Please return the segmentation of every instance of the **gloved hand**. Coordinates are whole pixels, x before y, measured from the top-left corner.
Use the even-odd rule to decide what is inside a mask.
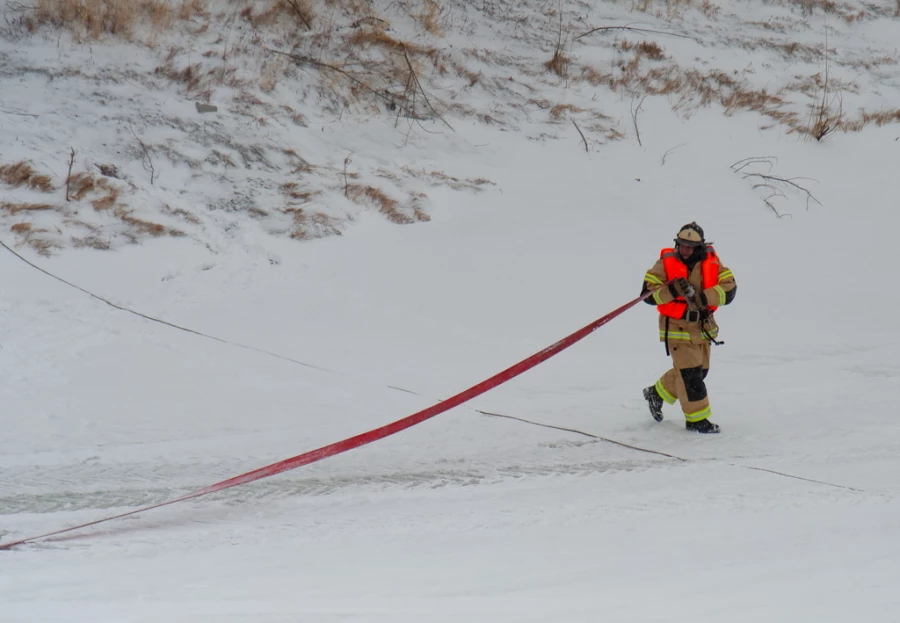
[[[670,287],[670,292],[672,293],[673,297],[682,296],[687,299],[694,296],[696,292],[694,288],[687,279],[682,277],[674,280]]]

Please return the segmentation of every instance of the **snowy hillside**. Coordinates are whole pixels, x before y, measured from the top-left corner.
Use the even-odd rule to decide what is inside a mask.
[[[764,4],[679,1],[626,3],[532,2],[337,2],[159,1],[40,0],[34,9],[8,4],[1,54],[3,86],[0,178],[7,182],[2,221],[18,241],[48,255],[69,247],[116,248],[148,237],[185,236],[216,251],[256,232],[301,240],[340,233],[364,210],[380,212],[387,220],[405,225],[429,220],[437,193],[454,188],[461,202],[474,192],[496,189],[495,182],[476,170],[451,170],[441,154],[456,154],[476,161],[487,156],[485,142],[465,137],[467,127],[516,133],[539,144],[558,139],[597,154],[610,142],[642,142],[640,127],[652,122],[648,106],[668,106],[684,120],[707,108],[729,116],[748,116],[761,131],[798,137],[900,122],[895,95],[898,79],[896,3],[820,3],[809,0]]]
[[[900,4],[889,2],[482,2],[240,1],[136,2],[39,0],[33,5],[5,4],[0,54],[0,302],[4,319],[0,349],[0,544],[163,502],[230,477],[391,423],[490,377],[638,296],[643,275],[684,222],[699,221],[740,284],[736,301],[717,313],[725,345],[715,348],[708,385],[719,436],[688,434],[676,406],[655,424],[639,392],[668,368],[654,309],[641,303],[572,348],[472,402],[384,440],[274,477],[0,553],[0,610],[3,621],[229,621],[253,623],[284,621],[894,621],[900,608],[900,522],[897,295],[890,281],[900,192]]]

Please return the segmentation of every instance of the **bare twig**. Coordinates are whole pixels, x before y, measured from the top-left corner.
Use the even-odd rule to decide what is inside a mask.
[[[796,179],[810,179],[808,178],[790,178],[790,179],[774,176],[755,173],[749,173],[744,175],[745,178],[753,177],[762,179],[768,182],[773,182],[783,184],[791,187],[806,195],[807,199],[807,209],[809,206],[809,200],[813,201],[818,204],[822,205],[811,193],[809,190],[793,181]]]
[[[442,121],[447,127],[453,131],[452,127],[437,111],[431,103],[424,89],[421,84],[409,58],[408,53],[404,48],[404,57],[410,72],[410,77],[413,83],[418,89],[426,103],[428,107],[436,117]]]
[[[6,109],[0,109],[0,112],[10,115],[27,116],[36,118],[40,116],[36,114],[25,113],[14,111],[4,110]]]
[[[598,32],[617,30],[625,30],[637,32],[642,32],[666,35],[671,36],[695,40],[696,38],[686,35],[650,29],[637,28],[628,26],[605,26],[595,28],[575,37],[574,40],[577,40],[588,35]]]
[[[66,181],[66,192],[65,199],[67,202],[70,201],[70,187],[71,173],[75,157],[75,152],[74,148],[70,148],[70,157],[68,165],[68,171]]]
[[[781,218],[785,216],[790,216],[792,219],[792,215],[788,213],[780,213],[777,209],[772,201],[773,197],[778,197],[785,198],[784,193],[769,184],[755,184],[752,189],[757,189],[764,188],[772,191],[767,197],[763,198],[763,202],[775,213],[776,217]]]
[[[780,218],[789,214],[779,213],[772,200],[777,197],[786,198],[783,188],[787,188],[802,193],[806,198],[806,208],[809,209],[810,202],[821,203],[808,189],[799,184],[795,180],[811,179],[802,177],[785,178],[768,174],[749,172],[742,172],[745,168],[755,165],[764,165],[768,167],[770,172],[777,161],[775,157],[754,157],[741,160],[731,165],[732,170],[741,174],[744,179],[754,179],[752,189],[767,191],[768,195],[763,198],[763,202]]]
[[[825,45],[824,49],[825,67],[825,73],[821,101],[814,110],[813,119],[808,134],[813,136],[817,141],[821,141],[841,126],[843,119],[842,96],[839,94],[835,95],[829,100],[828,96],[829,80],[828,35],[828,27],[826,21],[825,30]],[[833,106],[835,99],[839,100],[836,111]]]
[[[369,16],[358,19],[349,26],[352,28],[357,28],[366,23],[373,24],[389,24],[386,20],[372,16]]]
[[[666,151],[663,155],[661,159],[661,166],[664,166],[668,155],[675,150],[683,146],[688,145],[686,144],[680,144]]]
[[[298,19],[306,26],[307,30],[312,30],[312,27],[310,23],[306,14],[302,10],[298,0],[287,0],[289,4],[294,11]]]
[[[586,153],[589,152],[589,148],[588,143],[583,133],[577,124],[574,119],[570,119],[578,132],[581,136],[582,140],[583,140]]]
[[[349,187],[347,170],[348,166],[352,163],[352,151],[344,159],[343,163],[344,165],[343,169],[344,185],[344,193],[345,197],[349,197]]]
[[[142,165],[144,169],[150,173],[150,182],[153,186],[155,175],[155,170],[150,153],[147,147],[130,126],[129,126],[133,135],[138,142],[142,149]]]
[[[264,47],[266,51],[291,58],[296,64],[307,65],[323,70],[332,71],[342,76],[365,91],[386,102],[390,110],[394,110],[398,105],[397,100],[386,91],[376,89],[343,68],[320,61],[304,55],[288,53]],[[404,49],[404,57],[410,72],[407,81],[407,93],[411,94],[420,93],[427,106],[433,114],[452,130],[454,129],[435,108],[432,104],[416,73],[408,56],[408,52]],[[407,114],[415,118],[414,111],[407,106]]]
[[[22,3],[10,1],[11,2],[7,2],[7,6],[10,11],[16,12],[20,12],[31,11],[36,10],[37,7],[33,5],[26,5]]]
[[[775,163],[777,163],[777,157],[751,157],[738,161],[730,166],[735,172],[739,172],[746,167],[755,164],[763,163],[768,165],[770,173]]]
[[[633,95],[631,105],[631,114],[636,135],[637,141],[642,148],[642,143],[639,130],[637,118],[640,111],[643,103],[647,96],[645,95],[641,98],[636,107],[634,103],[637,97],[636,95]]]
[[[558,10],[559,18],[558,37],[554,53],[550,60],[544,63],[544,66],[561,78],[568,79],[568,70],[570,62],[570,58],[565,53],[565,47],[569,36],[569,32],[564,39],[563,34],[563,21],[562,0],[560,0]]]
[[[395,99],[388,94],[372,87],[349,72],[339,67],[312,58],[304,55],[286,53],[266,47],[263,47],[266,51],[288,57],[295,61],[297,64],[313,66],[319,69],[334,71],[376,97],[385,101],[390,105],[396,106]]]

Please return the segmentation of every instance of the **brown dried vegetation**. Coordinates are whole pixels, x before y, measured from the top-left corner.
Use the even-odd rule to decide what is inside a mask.
[[[402,170],[413,177],[418,178],[424,178],[428,179],[429,183],[434,186],[445,185],[455,190],[482,190],[486,186],[495,186],[495,183],[485,178],[474,178],[462,179],[448,175],[440,171],[428,171],[424,169],[414,169],[404,166]],[[389,179],[395,179],[397,178],[388,172],[380,169],[380,176]]]
[[[381,190],[372,186],[353,183],[346,186],[346,195],[350,200],[360,204],[368,204],[373,205],[392,222],[399,224],[409,224],[415,221],[412,218],[402,213],[399,209],[399,202],[389,196]]]
[[[545,68],[558,76],[562,78],[568,77],[569,67],[571,62],[571,58],[565,54],[561,47],[557,47],[551,59],[544,63]]]
[[[35,172],[31,165],[24,161],[13,164],[0,166],[0,180],[10,186],[15,187],[27,186],[32,189],[47,193],[51,192],[55,189],[49,176],[45,175],[40,175]]]
[[[290,234],[291,238],[297,240],[307,240],[332,235],[341,235],[337,220],[321,212],[310,212],[302,208],[297,207],[285,209],[285,212],[293,216],[294,227]]]
[[[567,114],[572,113],[579,113],[586,112],[586,110],[571,104],[557,104],[550,109],[549,114],[552,120],[559,121],[566,117]]]
[[[440,24],[441,7],[440,2],[433,0],[424,0],[422,10],[418,12],[413,12],[412,15],[422,26],[429,33],[436,36],[443,36],[443,29]]]
[[[640,58],[645,57],[651,60],[663,60],[666,56],[661,46],[654,42],[650,41],[643,41],[636,43],[623,39],[616,44],[616,47],[623,52],[634,51],[636,58]]]
[[[48,204],[37,204],[21,202],[19,203],[7,202],[5,201],[0,204],[0,208],[9,214],[14,215],[23,212],[38,212],[54,210],[55,206]]]
[[[253,3],[242,11],[241,17],[256,27],[270,25],[277,22],[281,23],[285,16],[294,19],[298,25],[302,26],[307,30],[311,30],[316,18],[316,14],[309,0],[278,0],[267,6],[263,3],[257,3],[264,5],[260,12],[255,13]]]
[[[397,224],[409,224],[420,221],[427,221],[431,219],[424,211],[419,208],[423,195],[419,195],[418,200],[414,194],[410,210],[413,214],[410,216],[401,209],[401,204],[381,190],[372,186],[354,183],[346,186],[346,196],[355,203],[373,205],[390,221]]]
[[[21,238],[21,244],[26,244],[32,248],[41,255],[48,257],[52,255],[52,250],[62,248],[58,243],[50,239],[41,236],[39,234],[48,233],[48,230],[41,228],[35,228],[31,223],[25,222],[21,222],[15,224],[10,227],[11,231]]]
[[[35,0],[33,8],[23,22],[32,31],[45,24],[67,28],[80,35],[95,39],[105,34],[128,36],[138,22],[144,21],[156,28],[167,28],[177,19],[184,20],[205,13],[206,4],[205,0],[182,0],[178,2],[174,0]]]

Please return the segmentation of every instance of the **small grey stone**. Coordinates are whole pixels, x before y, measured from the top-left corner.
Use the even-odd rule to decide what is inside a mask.
[[[217,112],[217,106],[213,105],[196,102],[196,108],[199,113]]]

